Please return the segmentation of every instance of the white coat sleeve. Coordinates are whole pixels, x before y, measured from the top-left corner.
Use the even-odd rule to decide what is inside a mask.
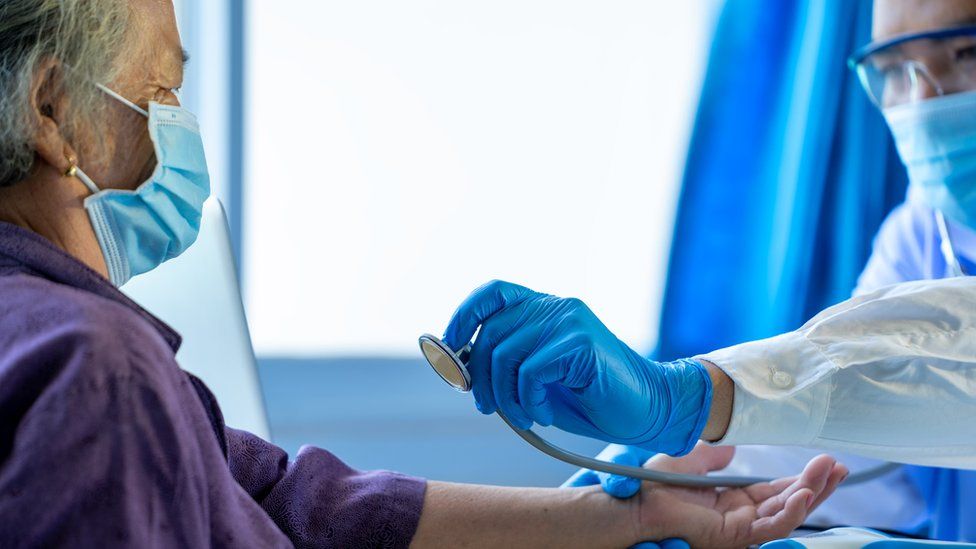
[[[976,276],[941,280],[911,282],[882,288],[824,310],[798,330],[775,337],[731,347],[698,357],[718,365],[735,383],[733,410],[729,429],[719,444],[768,444],[805,446],[845,451],[888,460],[935,466],[976,469]]]

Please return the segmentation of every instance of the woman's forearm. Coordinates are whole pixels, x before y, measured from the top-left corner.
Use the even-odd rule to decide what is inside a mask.
[[[627,547],[641,540],[640,516],[637,499],[620,500],[609,497],[597,487],[576,489],[515,488],[430,482],[425,496],[423,512],[411,547],[419,549],[443,547],[458,548],[498,547],[515,548],[559,547],[614,548]]]

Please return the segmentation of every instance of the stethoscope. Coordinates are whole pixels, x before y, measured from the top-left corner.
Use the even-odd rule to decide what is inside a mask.
[[[962,267],[954,250],[948,226],[943,213],[937,209],[935,215],[936,223],[940,237],[940,249],[952,277],[958,277],[968,275]]]
[[[556,459],[578,467],[648,481],[681,486],[704,488],[727,487],[743,487],[757,483],[772,482],[772,478],[716,475],[712,476],[671,473],[637,467],[616,464],[580,455],[558,447],[550,443],[531,430],[522,429],[514,425],[500,409],[496,413],[516,434],[536,449]],[[457,391],[465,393],[471,391],[471,378],[466,365],[470,356],[471,344],[467,345],[456,353],[435,335],[425,334],[419,338],[420,349],[429,364],[442,379]],[[884,463],[849,475],[843,485],[853,485],[876,479],[898,468],[900,464]]]

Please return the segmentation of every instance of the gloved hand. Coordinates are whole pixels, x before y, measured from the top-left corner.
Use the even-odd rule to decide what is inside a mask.
[[[689,544],[683,540],[675,538],[667,539],[657,543],[649,542],[645,542],[634,545],[629,549],[690,549]]]
[[[466,299],[452,317],[443,341],[454,350],[463,348],[481,325],[481,330],[472,348],[468,366],[478,410],[488,415],[499,408],[519,427],[530,428],[532,424],[553,425],[569,432],[613,442],[634,445],[671,455],[682,455],[692,450],[705,425],[711,401],[712,383],[703,365],[689,359],[664,364],[645,359],[616,338],[582,302],[534,292],[518,285],[496,281],[479,288]]]
[[[614,497],[625,499],[634,496],[641,489],[641,481],[633,478],[585,469],[581,469],[563,483],[562,487],[579,487],[600,484],[605,492]],[[597,459],[616,464],[640,467],[655,454],[639,447],[614,444],[610,444],[595,457]]]

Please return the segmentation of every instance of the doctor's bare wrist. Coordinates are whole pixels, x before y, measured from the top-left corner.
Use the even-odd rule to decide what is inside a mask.
[[[709,374],[713,385],[711,405],[707,422],[701,436],[703,441],[714,442],[723,438],[727,432],[731,417],[734,394],[734,383],[724,372],[713,363],[699,359],[700,364],[704,365]]]

